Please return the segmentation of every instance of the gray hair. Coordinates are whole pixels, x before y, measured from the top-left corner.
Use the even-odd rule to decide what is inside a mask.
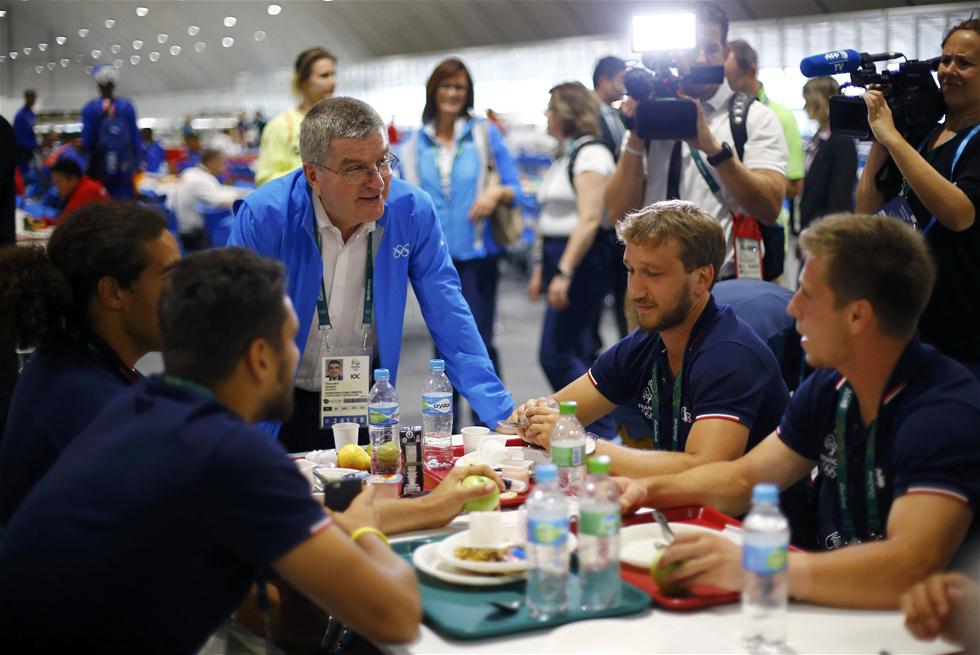
[[[300,128],[300,151],[301,159],[306,162],[321,162],[328,159],[330,146],[333,139],[340,138],[365,139],[381,131],[387,140],[385,125],[379,114],[367,104],[359,100],[347,97],[336,97],[318,101],[308,112],[302,120]]]

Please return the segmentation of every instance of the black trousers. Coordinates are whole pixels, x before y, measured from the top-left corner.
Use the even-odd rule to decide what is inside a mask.
[[[278,439],[289,452],[303,452],[313,450],[334,448],[335,445],[332,428],[320,428],[319,414],[320,400],[319,393],[307,391],[299,388],[294,388],[294,405],[293,412],[290,418],[282,424],[279,432]],[[359,430],[358,442],[362,444],[368,443],[368,430],[366,426],[362,426]]]

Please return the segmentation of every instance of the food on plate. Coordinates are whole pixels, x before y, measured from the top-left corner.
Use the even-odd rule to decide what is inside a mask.
[[[508,492],[501,493],[499,497],[500,501],[504,501],[514,499],[518,497],[518,493],[513,491],[506,491]]]
[[[497,508],[499,503],[500,493],[499,489],[496,484],[492,479],[482,475],[470,475],[463,479],[460,484],[463,489],[469,489],[475,487],[482,487],[488,485],[492,485],[492,491],[486,496],[466,502],[463,506],[463,511],[472,512],[489,511]]]
[[[462,560],[478,562],[502,562],[509,561],[510,547],[475,547],[457,546],[454,551],[455,557]]]
[[[655,553],[650,568],[651,575],[663,594],[667,596],[678,596],[686,594],[687,590],[683,585],[676,583],[667,583],[664,578],[669,574],[678,569],[683,563],[683,561],[678,561],[663,567],[658,566],[661,558],[666,551],[666,548],[659,548]]]
[[[337,454],[337,459],[338,467],[359,470],[369,470],[371,465],[370,456],[359,446],[355,444],[347,444],[340,449]]]

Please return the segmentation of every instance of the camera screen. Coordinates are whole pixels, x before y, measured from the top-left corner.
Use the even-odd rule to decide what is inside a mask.
[[[634,16],[632,20],[632,51],[637,52],[645,52],[693,49],[696,45],[696,15],[692,13],[677,13],[675,14],[657,14]]]
[[[871,137],[870,129],[867,118],[867,107],[862,96],[832,96],[830,100],[830,128],[833,133],[865,140]]]

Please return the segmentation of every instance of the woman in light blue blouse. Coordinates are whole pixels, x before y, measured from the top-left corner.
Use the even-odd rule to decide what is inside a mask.
[[[493,239],[489,216],[498,204],[520,204],[520,187],[517,169],[497,127],[487,120],[473,117],[474,94],[472,78],[463,62],[450,57],[438,64],[428,80],[421,128],[400,147],[401,175],[406,181],[419,186],[429,193],[435,205],[453,262],[459,273],[463,294],[469,305],[485,345],[499,376],[501,372],[496,350],[493,344],[493,329],[499,272],[498,259],[504,250]],[[499,171],[500,184],[488,186],[485,177],[492,166]]]

